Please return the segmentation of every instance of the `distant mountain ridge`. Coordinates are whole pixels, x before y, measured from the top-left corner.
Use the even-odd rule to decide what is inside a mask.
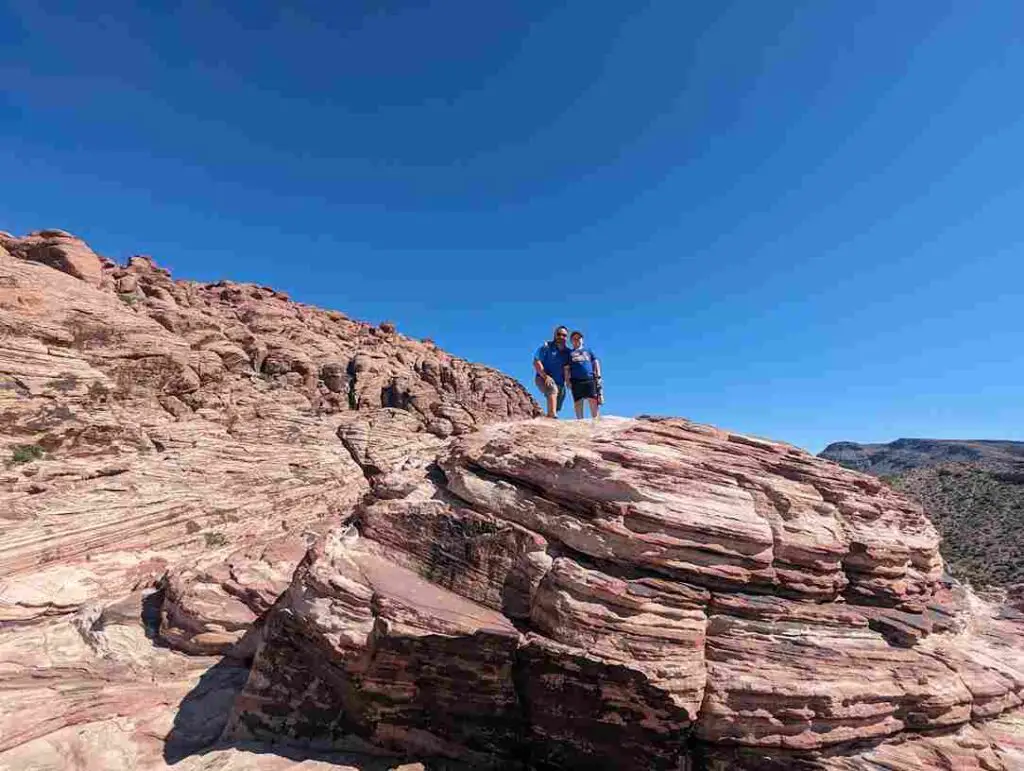
[[[1004,440],[966,440],[900,439],[887,444],[860,444],[852,442],[837,442],[829,445],[818,455],[848,468],[878,476],[893,488],[919,500],[944,538],[941,549],[953,574],[978,586],[1007,586],[1024,583],[1024,467],[1024,442]]]
[[[912,469],[942,465],[950,463],[969,463],[987,471],[1024,471],[1024,442],[1004,440],[954,440],[901,438],[889,443],[865,444],[843,441],[830,444],[818,455],[849,468],[881,476],[901,473]]]

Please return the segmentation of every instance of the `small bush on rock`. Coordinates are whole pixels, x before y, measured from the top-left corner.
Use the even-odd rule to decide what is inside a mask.
[[[225,535],[219,532],[204,532],[204,538],[206,546],[212,548],[220,547],[226,545],[228,541]]]
[[[46,454],[41,446],[34,444],[32,445],[19,445],[14,447],[12,451],[12,463],[17,464],[21,464],[40,459]]]

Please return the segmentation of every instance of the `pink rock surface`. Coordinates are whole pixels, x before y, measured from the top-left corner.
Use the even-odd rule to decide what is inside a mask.
[[[247,687],[236,703],[228,733],[232,738],[265,740],[309,738],[316,749],[331,749],[354,733],[383,748],[428,755],[450,755],[477,765],[488,764],[489,752],[510,742],[519,727],[512,667],[519,634],[500,613],[480,606],[433,584],[363,548],[357,538],[335,532],[313,550],[268,619],[267,639],[256,659]]]
[[[447,435],[488,421],[533,415],[536,406],[521,386],[497,372],[453,358],[438,348],[319,309],[294,303],[271,289],[225,282],[209,285],[175,281],[148,258],[135,256],[124,269],[95,256],[83,242],[63,232],[46,231],[20,239],[4,236],[0,264],[0,452],[7,464],[1,472],[0,621],[66,613],[110,588],[158,578],[167,568],[219,548],[236,549],[306,529],[326,517],[345,517],[368,488],[363,466],[410,454],[395,438],[408,435],[427,448],[438,441],[429,431]],[[381,409],[405,389],[416,391],[402,411]],[[102,270],[102,281],[83,280],[86,257]],[[353,406],[368,412],[365,421],[353,421]],[[12,460],[22,448],[31,448],[25,463]],[[460,414],[457,426],[440,413]]]
[[[99,286],[104,282],[104,261],[97,255],[80,239],[64,231],[58,230],[48,230],[30,234],[20,239],[0,234],[0,248],[6,248],[7,252],[19,258],[47,265],[92,285]]]
[[[389,659],[388,683],[360,684],[349,662],[340,677],[325,661],[372,661],[382,622],[365,607],[389,607],[388,590],[363,590],[360,612],[326,599],[358,571],[333,560],[312,594],[307,576],[267,616],[267,632],[229,730],[245,738],[249,729],[312,746],[349,733],[386,747],[499,767],[526,761],[533,768],[674,769],[698,761],[715,768],[873,768],[926,769],[947,761],[968,768],[1009,768],[1010,750],[971,721],[990,720],[1020,705],[1024,645],[1019,626],[970,594],[941,584],[937,536],[919,507],[869,478],[845,470],[793,448],[677,420],[606,420],[597,425],[532,421],[496,424],[450,441],[437,451],[441,476],[422,463],[403,477],[408,482],[362,502],[345,537],[352,553],[386,557],[374,569],[392,571],[396,586],[414,583],[408,572],[517,622],[520,636],[486,665],[472,662],[466,629],[439,631],[444,603],[425,603],[402,623],[421,635],[446,637],[430,654],[435,666],[460,671],[463,681],[430,679],[433,701],[422,698],[423,660],[410,650]],[[467,687],[494,700],[485,731],[441,719]],[[368,720],[362,710],[378,696],[392,707]],[[295,686],[316,680],[315,705],[302,700]],[[478,655],[496,655],[493,643],[480,641]]]
[[[941,570],[937,534],[918,506],[871,479],[816,460],[800,450],[677,420],[646,420],[593,431],[576,425],[555,429],[543,422],[522,427],[515,432],[479,432],[456,443],[442,462],[452,492],[471,504],[557,540],[580,553],[712,587],[753,588],[805,599],[834,600],[843,592],[858,601],[917,608],[930,591]]]
[[[228,282],[212,285],[174,280],[147,257],[133,257],[124,268],[96,255],[84,242],[64,232],[46,231],[22,238],[0,235],[0,659],[0,768],[164,768],[162,746],[181,706],[216,660],[204,654],[245,655],[235,644],[287,586],[309,543],[348,517],[370,489],[369,464],[395,457],[399,473],[407,465],[392,440],[409,432],[423,448],[480,424],[535,414],[535,405],[521,385],[493,370],[458,359],[436,347],[288,299],[272,289]],[[284,768],[290,765],[227,749],[227,755],[180,759],[188,768]],[[140,607],[116,623],[101,622],[128,597],[159,587],[163,593],[147,595],[145,624]],[[217,739],[231,703],[218,698],[213,718],[197,734],[199,744]],[[362,421],[369,427],[359,462],[338,431]],[[400,403],[399,430],[381,434],[379,427],[390,403]]]
[[[675,419],[603,419],[599,424],[531,420],[537,407],[518,382],[395,332],[292,301],[266,286],[177,282],[146,256],[117,267],[65,232],[46,231],[20,239],[0,234],[0,421],[0,635],[0,769],[185,769],[396,768],[422,761],[445,767],[548,769],[1014,769],[1024,767],[1024,638],[1020,613],[943,582],[938,536],[919,506],[877,482],[785,445]]]

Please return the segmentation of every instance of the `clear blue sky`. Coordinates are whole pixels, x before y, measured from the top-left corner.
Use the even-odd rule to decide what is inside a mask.
[[[531,353],[556,321],[581,327],[605,364],[609,412],[678,414],[819,449],[831,440],[887,441],[900,436],[1024,438],[1024,98],[1024,4],[1018,0],[834,2],[525,2],[245,2],[229,13],[205,2],[100,4],[0,0],[0,230],[66,227],[111,257],[148,252],[182,278],[255,280],[371,321],[392,319],[406,332],[529,380]]]

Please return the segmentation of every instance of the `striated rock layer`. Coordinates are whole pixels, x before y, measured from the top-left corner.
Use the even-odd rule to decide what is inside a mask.
[[[455,759],[480,767],[652,769],[705,768],[1015,768],[1012,745],[985,732],[985,721],[1018,709],[1024,697],[1024,642],[1021,625],[942,580],[937,536],[919,507],[876,481],[788,447],[674,419],[606,420],[597,425],[534,421],[493,425],[450,441],[436,452],[438,471],[422,460],[422,472],[381,470],[383,477],[403,479],[359,505],[352,527],[323,539],[307,556],[291,585],[265,617],[265,634],[224,735],[326,748],[352,735],[398,752]]]
[[[986,603],[944,577],[937,534],[919,506],[879,482],[788,446],[675,419],[604,419],[598,424],[533,420],[535,404],[516,381],[394,332],[294,302],[264,286],[177,282],[146,257],[118,266],[62,230],[19,238],[0,233],[0,450],[6,461],[0,479],[0,770],[391,768],[608,769],[1024,769],[1024,619],[1017,610]]]
[[[353,416],[401,406],[400,434],[408,444],[469,431],[479,424],[534,415],[535,405],[520,384],[490,369],[458,360],[433,346],[326,311],[292,302],[275,290],[249,285],[174,281],[148,258],[134,256],[124,268],[94,254],[83,242],[61,231],[45,231],[20,239],[0,234],[0,454],[7,465],[1,472],[0,622],[68,613],[112,586],[148,581],[182,559],[295,533],[326,517],[346,515],[369,488],[357,439],[338,440],[339,429],[354,430]],[[292,561],[279,579],[287,583],[297,558]],[[389,452],[402,454],[402,446],[392,440]],[[267,602],[250,607],[258,615]],[[366,431],[379,431],[376,418]]]
[[[246,633],[287,587],[307,548],[334,525],[347,520],[371,487],[370,465],[386,461],[359,448],[373,444],[383,457],[409,456],[413,446],[431,447],[485,423],[535,415],[535,403],[515,380],[393,331],[298,303],[271,289],[248,284],[175,281],[148,257],[132,257],[124,267],[97,255],[83,241],[62,231],[45,231],[22,238],[0,234],[0,620],[0,769],[163,767],[163,746],[175,714],[207,710],[178,705],[198,688],[215,655],[250,656],[257,637]],[[216,740],[239,682],[188,703],[213,704],[219,716],[174,727],[178,746]],[[233,755],[210,755],[188,767],[248,767]],[[263,759],[254,768],[286,768]]]

